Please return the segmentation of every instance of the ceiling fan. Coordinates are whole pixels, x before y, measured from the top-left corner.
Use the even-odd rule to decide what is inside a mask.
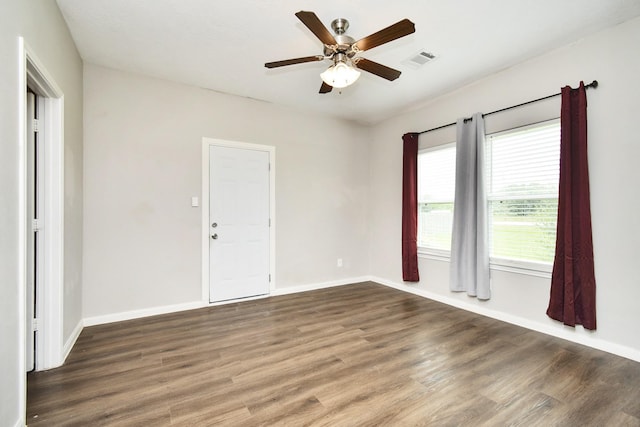
[[[319,90],[321,94],[331,92],[333,87],[342,88],[354,83],[360,75],[358,69],[366,71],[391,81],[396,80],[402,72],[373,61],[358,56],[359,53],[408,35],[415,32],[415,24],[409,20],[405,19],[357,41],[351,37],[345,34],[349,26],[347,19],[339,18],[332,21],[331,26],[336,35],[332,35],[319,19],[314,12],[306,11],[300,11],[295,14],[324,45],[323,55],[309,56],[265,63],[265,67],[273,68],[308,62],[321,61],[329,58],[333,63],[321,76],[323,82]]]

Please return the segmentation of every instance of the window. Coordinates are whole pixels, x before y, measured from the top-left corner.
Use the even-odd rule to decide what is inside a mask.
[[[557,214],[559,169],[560,125],[558,120],[546,122],[488,135],[486,141],[486,174],[489,222],[490,255],[492,264],[504,265],[530,269],[548,270],[554,255]],[[449,255],[451,241],[455,177],[455,144],[449,144],[421,151],[418,158],[418,245],[422,252],[437,255]]]
[[[455,142],[433,149],[421,151],[418,156],[418,246],[437,251],[450,251],[452,230],[455,181]]]
[[[558,199],[560,140],[560,126],[558,121],[553,121],[490,135],[486,141],[489,215],[490,225],[489,229],[490,255],[494,262],[498,259],[544,263],[551,264],[554,257]]]

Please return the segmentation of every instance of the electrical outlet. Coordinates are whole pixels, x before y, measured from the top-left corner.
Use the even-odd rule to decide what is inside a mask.
[[[343,266],[343,262],[342,258],[338,258],[337,261],[337,267],[341,267]]]

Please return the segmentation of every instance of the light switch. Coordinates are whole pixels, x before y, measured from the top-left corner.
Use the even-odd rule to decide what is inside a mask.
[[[194,207],[198,207],[199,205],[199,201],[198,197],[195,196],[191,198],[191,206]]]

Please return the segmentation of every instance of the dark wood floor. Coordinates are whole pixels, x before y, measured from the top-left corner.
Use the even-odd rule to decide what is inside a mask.
[[[28,422],[30,426],[159,426],[172,425],[195,426],[223,425],[242,426],[271,425],[304,426],[448,425],[603,426],[640,425],[640,363],[621,358],[371,283],[353,285],[85,328],[63,368],[28,375]]]

